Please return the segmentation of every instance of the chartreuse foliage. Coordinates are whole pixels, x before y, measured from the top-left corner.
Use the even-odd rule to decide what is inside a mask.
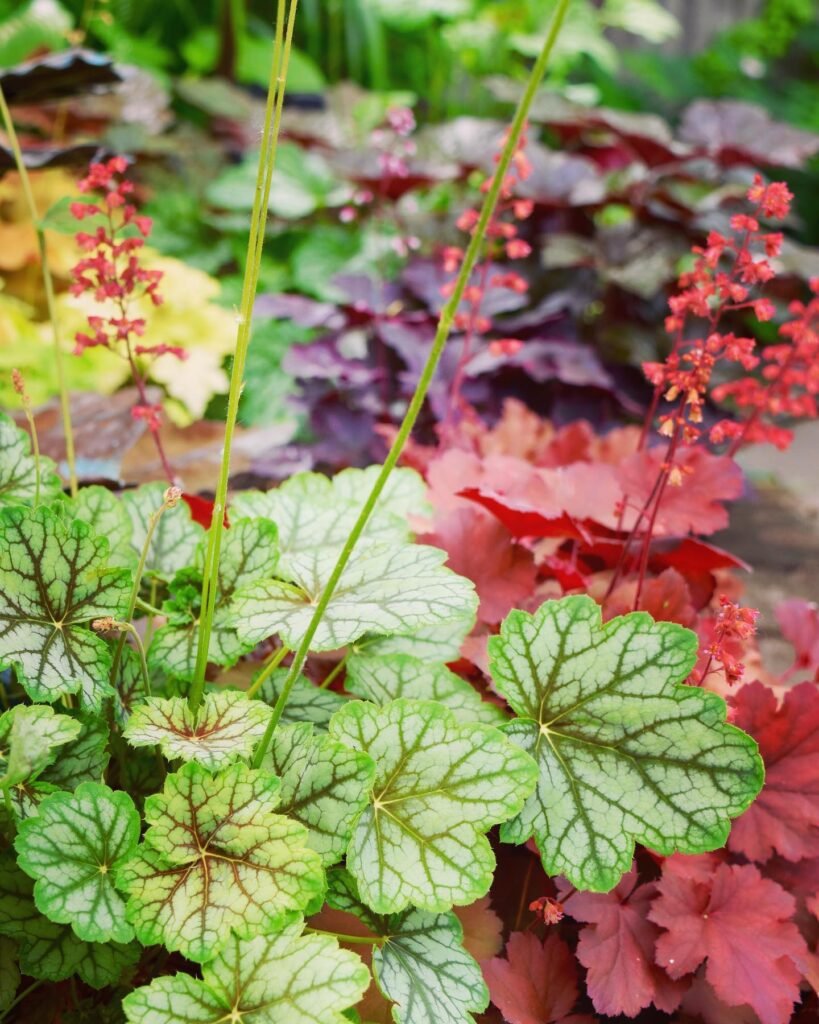
[[[194,761],[168,777],[162,792],[146,800],[145,815],[149,827],[136,855],[119,870],[117,882],[128,895],[128,917],[144,944],[161,943],[200,963],[214,958],[227,945],[232,932],[243,938],[277,930],[286,911],[301,911],[322,893],[324,880],[320,857],[307,847],[307,831],[301,824],[276,812],[281,784],[276,776],[235,763],[214,776]]]
[[[263,935],[243,940],[233,935],[221,954],[204,966],[201,981],[184,974],[160,978],[125,998],[123,1005],[130,1024],[225,1024],[234,1020],[246,1024],[344,1024],[348,1019],[343,1013],[360,999],[369,982],[369,972],[356,955],[340,948],[335,940],[327,936],[302,934],[302,920],[290,914],[275,935]]]
[[[52,762],[57,755],[57,750],[74,740],[80,732],[80,723],[65,715],[57,715],[49,705],[17,705],[0,716],[0,788],[9,789],[37,775]]]
[[[382,938],[374,953],[372,963],[374,977],[381,992],[394,1003],[393,1016],[398,1024],[463,1024],[474,1021],[471,1013],[485,1010],[489,997],[479,965],[462,947],[463,929],[454,912],[432,913],[412,908],[402,913],[387,915],[376,914],[362,901],[353,877],[345,869],[333,869],[329,874],[327,902],[331,908],[355,915],[372,933]]]
[[[495,860],[485,833],[493,825],[516,815],[533,788],[537,774],[534,762],[493,727],[459,724],[452,712],[437,702],[401,699],[379,708],[364,702],[352,702],[335,714],[330,725],[330,735],[351,747],[367,752],[377,764],[370,802],[358,818],[347,855],[347,864],[367,905],[379,913],[396,913],[411,905],[438,912],[457,904],[466,904],[483,895],[491,884]]]
[[[590,597],[578,596],[545,603],[534,615],[514,610],[503,623],[500,635],[489,641],[492,675],[496,686],[520,717],[505,728],[506,735],[536,759],[539,771],[537,787],[517,816],[502,827],[502,839],[520,844],[534,834],[548,874],[563,874],[578,888],[607,892],[630,866],[637,841],[663,854],[705,852],[724,845],[732,818],[742,813],[760,791],[764,768],[753,739],[726,723],[726,705],[721,698],[702,689],[681,685],[696,664],[697,637],[677,624],[653,621],[646,613],[633,613],[602,624],[600,608]]]

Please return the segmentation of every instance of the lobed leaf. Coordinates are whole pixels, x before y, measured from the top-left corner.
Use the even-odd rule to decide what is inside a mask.
[[[0,507],[6,505],[33,504],[37,491],[36,473],[37,463],[31,451],[31,443],[28,434],[17,427],[13,420],[4,413],[0,413]],[[62,483],[52,459],[40,454],[39,461],[40,474],[39,499],[42,504],[50,502],[62,496]]]
[[[104,718],[82,712],[75,712],[71,718],[79,727],[78,735],[63,746],[54,762],[47,766],[40,776],[40,781],[69,790],[73,790],[84,781],[101,782],[110,759],[108,726]]]
[[[56,714],[49,705],[17,705],[0,716],[0,783],[4,788],[9,789],[38,774],[54,760],[58,748],[67,744],[76,738],[80,731],[80,724],[67,716]]]
[[[316,729],[325,732],[328,728],[333,714],[347,703],[347,699],[334,691],[318,687],[304,676],[299,676],[295,682],[282,715],[281,724],[286,725],[307,722],[312,724]],[[289,670],[285,668],[275,670],[263,684],[260,693],[261,698],[271,705],[276,703]]]
[[[361,902],[355,882],[348,871],[338,868],[329,874],[328,905],[334,909],[353,914],[377,935],[383,936],[385,941],[375,948],[372,960],[373,973],[378,987],[386,998],[394,1002],[393,1019],[399,1024],[474,1024],[473,1013],[484,1011],[488,1005],[489,995],[478,963],[463,947],[463,929],[455,913],[431,913],[412,908],[400,914],[385,916],[376,915]]]
[[[87,523],[91,528],[94,535],[107,538],[109,545],[108,565],[135,568],[139,555],[131,543],[133,529],[131,519],[124,504],[113,492],[102,486],[94,485],[81,487],[71,504],[74,517]]]
[[[313,651],[331,650],[346,645],[366,634],[406,633],[418,627],[474,615],[477,601],[472,583],[444,568],[445,552],[419,545],[394,546],[373,544],[354,554],[343,573],[311,644]],[[288,646],[298,648],[336,562],[336,552],[319,551],[290,558],[292,583],[275,580],[254,584],[238,591],[231,607],[232,619],[241,638],[255,643],[277,633]]]
[[[186,698],[178,697],[163,698],[149,697],[134,709],[123,732],[124,736],[133,747],[158,746],[169,760],[177,758],[187,761],[197,761],[211,770],[218,770],[240,757],[250,757],[254,747],[265,731],[272,709],[261,701],[250,700],[240,691],[207,692],[197,712],[191,712]]]
[[[500,708],[482,700],[479,693],[466,681],[442,664],[431,663],[408,655],[396,654],[379,657],[353,654],[347,658],[345,689],[364,699],[379,705],[401,698],[434,700],[449,708],[460,723],[479,722],[492,725],[502,725],[506,717]]]
[[[307,829],[274,811],[279,802],[280,781],[270,774],[236,763],[213,776],[201,765],[192,761],[167,778],[163,792],[146,799],[145,816],[150,826],[136,855],[118,872],[117,883],[129,894],[128,915],[140,940],[146,944],[161,943],[200,963],[213,958],[228,944],[232,931],[244,940],[279,927],[284,913],[303,909],[322,892],[324,880],[320,857],[306,847]]]
[[[36,906],[54,922],[71,925],[77,936],[89,942],[129,942],[135,932],[125,918],[125,905],[113,884],[114,873],[135,851],[139,837],[140,818],[128,793],[113,791],[101,783],[85,782],[72,794],[60,792],[46,797],[39,806],[37,815],[21,822],[15,843],[19,866],[35,880],[34,895]]]
[[[677,624],[653,621],[646,613],[633,613],[602,624],[599,606],[588,596],[575,596],[545,603],[534,615],[514,610],[489,644],[493,680],[519,717],[505,729],[507,736],[538,760],[538,786],[516,818],[502,827],[501,838],[519,844],[534,834],[548,874],[565,874],[576,888],[609,891],[630,867],[636,841],[668,856],[676,850],[692,853],[715,849],[726,842],[731,820],[748,806],[762,786],[763,768],[753,739],[725,722],[725,702],[713,693],[678,684],[688,676],[696,661],[697,637]]]
[[[129,1024],[226,1024],[232,1020],[246,1024],[348,1024],[344,1012],[359,1000],[369,982],[369,973],[357,955],[341,948],[332,937],[316,934],[302,935],[302,919],[292,917],[276,935],[243,940],[232,936],[223,952],[203,967],[201,981],[181,973],[171,977],[162,977],[128,995],[122,1003]]]
[[[38,912],[33,899],[33,882],[17,866],[11,854],[0,855],[0,935],[14,939],[18,946],[21,972],[31,977],[51,981],[62,981],[75,973],[92,988],[100,989],[116,983],[125,969],[136,964],[141,951],[136,943],[91,943],[79,940],[70,927],[54,923]]]
[[[93,536],[89,526],[79,521],[66,522],[56,510],[42,506],[34,510],[11,508],[0,510],[0,663],[12,667],[31,699],[50,702],[78,690],[89,708],[98,710],[104,698],[113,692],[107,678],[112,656],[108,644],[88,628],[91,621],[98,617],[126,615],[131,573],[124,569],[107,569],[108,540]]]
[[[308,827],[308,846],[320,854],[325,864],[333,864],[344,856],[355,820],[368,802],[375,773],[375,765],[368,755],[350,748],[324,734],[314,734],[311,724],[303,722],[294,725],[278,727],[264,764],[281,778],[281,811]]]
[[[489,890],[495,861],[485,833],[492,825],[516,815],[533,789],[537,775],[535,763],[496,730],[486,725],[460,725],[451,711],[432,701],[397,700],[381,708],[362,702],[351,702],[332,717],[330,734],[347,745],[369,753],[377,765],[371,800],[359,817],[348,849],[347,864],[366,903],[379,913],[397,913],[412,904],[432,912],[447,909],[453,904],[468,904]]]

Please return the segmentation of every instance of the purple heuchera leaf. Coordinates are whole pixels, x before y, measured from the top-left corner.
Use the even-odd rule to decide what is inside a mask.
[[[801,167],[807,159],[819,151],[819,134],[808,132],[774,121],[763,108],[749,103],[731,100],[698,100],[690,105],[683,115],[680,131],[681,139],[702,148],[723,166],[739,164],[791,167]]]

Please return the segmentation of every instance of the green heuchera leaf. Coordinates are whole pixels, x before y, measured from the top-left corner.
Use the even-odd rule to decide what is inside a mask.
[[[13,940],[5,936],[0,936],[0,1011],[7,1009],[13,1000],[21,979],[20,973],[17,962],[18,954],[17,947]]]
[[[130,1024],[229,1024],[234,1021],[244,1024],[348,1024],[343,1012],[361,998],[369,983],[369,972],[356,954],[339,948],[334,938],[319,934],[302,935],[302,918],[291,918],[277,935],[243,940],[232,935],[223,953],[203,967],[201,981],[184,974],[160,978],[128,995],[122,1003]]]
[[[403,913],[384,916],[375,914],[361,902],[354,879],[346,870],[339,868],[329,872],[327,903],[334,909],[353,914],[373,932],[386,940],[374,950],[372,964],[374,977],[381,992],[394,1003],[393,1018],[399,1024],[475,1024],[472,1013],[483,1011],[488,1006],[489,996],[479,965],[463,947],[463,931],[459,919],[451,912],[437,914],[411,908]]]
[[[303,676],[299,676],[296,680],[282,714],[281,723],[285,725],[309,721],[318,731],[326,731],[333,714],[347,703],[347,698],[331,690],[319,688]],[[275,670],[262,685],[260,696],[272,706],[276,703],[289,670],[285,668]]]
[[[367,754],[352,749],[324,734],[314,734],[312,725],[304,723],[278,727],[264,765],[281,777],[281,811],[305,825],[309,831],[308,846],[319,853],[325,864],[333,864],[343,857],[349,841],[354,820],[368,803],[376,766]]]
[[[72,502],[71,507],[74,517],[88,524],[96,536],[105,537],[109,544],[108,564],[114,566],[135,567],[138,561],[138,553],[131,544],[132,528],[131,520],[122,501],[104,486],[92,485],[80,489]]]
[[[31,452],[30,438],[26,432],[19,429],[7,415],[0,413],[0,506],[8,504],[30,504],[34,502],[36,493],[36,462]],[[39,499],[42,504],[58,499],[62,492],[62,483],[50,458],[40,455],[40,484]]]
[[[79,727],[79,734],[61,749],[57,758],[41,774],[40,781],[49,783],[64,789],[73,790],[84,781],[101,782],[110,759],[109,744],[109,731],[105,720],[100,717],[76,711],[72,717]]]
[[[58,748],[74,740],[80,732],[80,724],[66,715],[56,714],[49,705],[17,705],[0,716],[0,782],[3,788],[10,788],[38,774],[55,759]]]
[[[0,664],[13,667],[19,680],[33,700],[52,702],[61,696],[79,691],[91,709],[99,709],[104,697],[113,692],[107,679],[111,663],[111,652],[107,642],[87,628],[93,619],[105,616],[124,617],[131,583],[128,570],[107,568],[108,540],[93,536],[88,525],[79,521],[66,522],[56,510],[42,506],[35,510],[12,508],[0,510]]]
[[[378,658],[351,654],[347,661],[345,688],[360,697],[380,705],[399,698],[422,699],[433,699],[443,704],[451,710],[459,722],[478,722],[500,725],[507,719],[501,709],[484,701],[471,685],[442,664],[430,663],[408,655],[394,654]]]
[[[631,864],[636,841],[664,854],[705,852],[724,845],[732,818],[745,810],[762,787],[763,766],[753,739],[725,722],[726,708],[723,699],[699,688],[680,685],[696,664],[697,636],[676,624],[654,621],[646,613],[633,613],[602,624],[599,606],[588,596],[575,596],[546,603],[533,615],[513,610],[489,645],[493,680],[520,718],[507,726],[506,735],[538,760],[538,786],[517,818],[502,827],[502,839],[520,844],[534,834],[548,874],[565,874],[577,888],[610,891]]]
[[[231,666],[255,645],[240,640],[227,612],[227,607],[236,589],[273,575],[278,559],[277,530],[274,523],[263,519],[245,519],[233,523],[224,536],[220,557],[217,600],[209,651],[209,660],[221,666]],[[162,608],[168,615],[168,623],[157,631],[151,643],[148,659],[150,665],[176,678],[191,679],[194,672],[197,649],[202,577],[197,569],[186,568],[177,573],[170,585],[170,598]],[[204,563],[204,543],[196,553],[197,566]]]
[[[487,892],[496,861],[484,833],[492,826],[517,814],[538,778],[535,764],[498,731],[486,725],[459,725],[450,709],[431,701],[399,700],[380,708],[364,702],[351,702],[331,720],[330,734],[347,745],[368,752],[378,766],[370,804],[358,819],[348,851],[347,865],[355,878],[364,901],[378,913],[395,913],[411,905],[437,912],[457,904],[468,904]]]
[[[363,546],[351,559],[344,571],[311,644],[313,651],[331,650],[345,645],[368,633],[406,633],[414,628],[474,614],[477,602],[473,584],[444,567],[446,553],[434,548],[412,544],[399,546],[375,545]],[[241,638],[256,643],[278,632],[287,646],[295,648],[301,641],[335,564],[337,554],[319,551],[290,558],[293,583],[271,581],[254,584],[237,592],[231,608],[232,619]]]
[[[250,757],[255,745],[264,733],[272,711],[271,707],[259,700],[250,700],[240,691],[226,691],[206,693],[197,713],[191,712],[186,698],[177,697],[165,698],[151,697],[135,708],[123,734],[133,747],[158,745],[169,760],[179,758],[186,761],[197,761],[211,770],[218,770],[240,757]]]
[[[189,507],[183,500],[174,507],[164,511],[155,530],[149,549],[145,573],[169,580],[176,572],[192,563],[199,543],[204,533],[203,527],[192,520]],[[131,543],[137,554],[141,553],[145,542],[150,517],[162,506],[167,485],[160,482],[154,482],[124,493],[122,499],[132,525]]]
[[[423,625],[406,632],[384,636],[374,635],[365,635],[350,646],[350,654],[361,663],[381,664],[383,660],[397,654],[408,655],[424,661],[445,663],[458,660],[462,645],[474,625],[475,617],[474,613],[465,618],[448,620],[430,625]]]
[[[300,824],[274,812],[279,802],[280,779],[237,763],[214,776],[194,761],[167,778],[163,792],[146,799],[145,816],[150,826],[136,856],[118,873],[118,883],[129,895],[128,914],[143,944],[161,943],[200,963],[213,958],[227,945],[232,929],[240,938],[250,938],[261,932],[276,930],[285,912],[303,909],[322,892],[324,880],[320,857],[307,847],[307,830]]]
[[[135,964],[139,958],[141,948],[135,943],[90,943],[79,940],[70,927],[54,923],[38,912],[33,899],[33,882],[17,867],[12,854],[0,855],[0,934],[17,941],[21,970],[26,976],[51,981],[61,981],[75,974],[96,990],[116,983],[125,969]]]
[[[128,793],[113,791],[101,783],[85,782],[72,794],[60,792],[47,797],[39,806],[37,815],[21,822],[15,843],[19,866],[35,880],[34,895],[36,907],[56,923],[70,924],[78,937],[89,942],[127,942],[133,938],[133,929],[125,918],[125,904],[113,884],[114,873],[135,851],[139,837],[140,818]]]
[[[239,516],[261,516],[273,520],[278,525],[283,571],[292,570],[292,559],[301,555],[323,551],[331,558],[337,555],[351,530],[380,470],[378,465],[363,469],[347,469],[330,479],[318,473],[299,473],[269,492],[249,491],[236,496],[233,511]],[[421,477],[413,470],[402,468],[393,471],[364,532],[364,538],[370,542],[401,543],[411,540],[407,517],[411,513],[424,512],[426,487]]]

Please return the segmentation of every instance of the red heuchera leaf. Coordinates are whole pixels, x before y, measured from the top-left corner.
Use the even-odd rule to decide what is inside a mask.
[[[477,488],[466,488],[459,493],[465,498],[476,502],[496,516],[515,538],[533,537],[553,537],[568,538],[589,542],[590,536],[582,523],[575,522],[570,516],[562,512],[551,514],[539,511],[528,501]]]
[[[590,1017],[570,1015],[578,996],[577,964],[569,948],[556,934],[550,934],[543,943],[534,934],[526,932],[513,932],[510,936],[505,950],[507,959],[495,957],[483,964],[484,977],[489,988],[491,998],[509,1024],[592,1024]]]
[[[795,650],[795,663],[790,671],[807,670],[819,682],[819,608],[816,604],[799,599],[789,599],[776,606],[775,615],[783,636],[791,643]]]
[[[480,963],[499,953],[503,945],[502,938],[503,925],[499,916],[492,908],[489,896],[484,896],[468,906],[453,907],[453,911],[458,918],[463,928],[463,944],[467,951]]]
[[[673,464],[681,470],[682,475],[680,484],[666,486],[655,524],[655,535],[682,536],[691,532],[701,535],[709,534],[728,526],[728,514],[721,502],[737,498],[742,494],[743,476],[740,467],[731,459],[725,456],[716,456],[701,448],[687,447],[679,449]],[[628,497],[628,504],[632,514],[625,517],[624,524],[628,529],[651,493],[666,452],[665,447],[656,447],[638,452],[624,460],[618,468],[618,478]]]
[[[717,997],[713,989],[704,978],[701,971],[683,997],[682,1010],[687,1015],[691,1015],[707,1024],[759,1024],[759,1018],[752,1008],[746,1004],[738,1007],[729,1007]]]
[[[191,512],[191,518],[206,529],[210,529],[214,507],[214,501],[183,491],[182,498],[188,506]],[[226,509],[225,511],[223,521],[225,528],[229,528],[228,514]]]
[[[760,682],[754,682],[738,690],[733,703],[735,724],[757,739],[766,769],[765,787],[753,805],[734,823],[728,844],[730,849],[760,863],[765,862],[776,852],[792,861],[819,855],[819,687],[812,683],[802,683],[787,692],[779,708],[774,693]]]
[[[536,570],[531,553],[513,540],[502,524],[478,508],[464,507],[436,516],[434,533],[424,536],[424,542],[447,551],[449,556],[447,564],[454,572],[473,580],[480,600],[478,620],[488,623],[499,623],[513,607],[518,607],[533,592],[536,579]]]
[[[696,611],[691,601],[691,595],[685,579],[675,569],[669,568],[660,573],[657,577],[647,580],[642,588],[639,604],[637,610],[634,603],[637,587],[637,580],[629,580],[615,588],[604,605],[604,616],[606,620],[636,610],[646,611],[657,621],[665,621],[676,622],[687,627],[693,626],[696,620]]]
[[[688,857],[676,855],[664,861],[662,878],[658,884],[659,895],[649,911],[649,919],[667,930],[657,941],[656,960],[675,979],[693,972],[706,960],[705,977],[719,998],[730,1006],[752,1005],[763,1024],[786,1024],[799,997],[800,963],[807,955],[807,945],[792,920],[796,900],[776,883],[763,877],[755,866],[720,863],[715,855]]]
[[[646,918],[657,887],[652,883],[637,885],[637,872],[631,871],[625,875],[615,889],[605,894],[578,892],[564,900],[565,911],[570,917],[587,924],[581,929],[576,958],[587,968],[586,986],[596,1010],[602,1014],[634,1016],[652,1003],[661,1010],[670,1014],[679,1004],[686,984],[671,979],[655,962],[655,943],[661,929]]]

